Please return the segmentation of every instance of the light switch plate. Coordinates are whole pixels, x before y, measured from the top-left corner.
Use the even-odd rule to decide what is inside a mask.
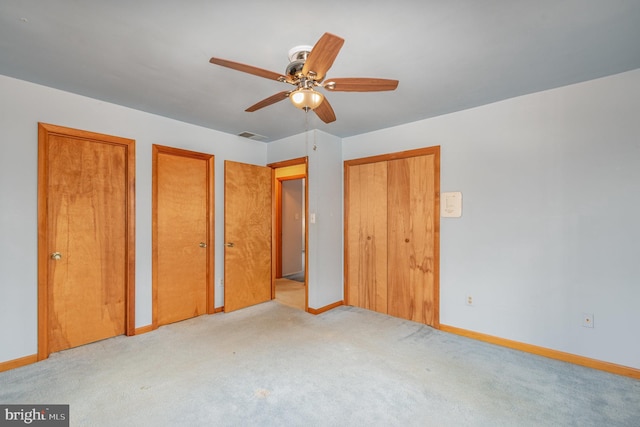
[[[457,218],[461,217],[462,213],[462,192],[445,192],[441,194],[441,216],[444,217]]]

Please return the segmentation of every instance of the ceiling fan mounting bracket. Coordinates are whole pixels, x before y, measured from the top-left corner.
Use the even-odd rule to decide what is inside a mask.
[[[289,61],[293,62],[297,60],[301,60],[304,62],[307,58],[312,49],[312,46],[306,45],[299,45],[290,49],[288,53]]]

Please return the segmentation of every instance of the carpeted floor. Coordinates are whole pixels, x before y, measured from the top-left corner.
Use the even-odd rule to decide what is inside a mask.
[[[167,326],[141,336],[114,338],[54,354],[47,360],[0,374],[0,403],[70,403],[71,426],[486,426],[640,426],[640,381],[511,350],[441,332],[419,324],[352,307],[340,307],[316,316],[273,301],[234,312],[203,316]]]

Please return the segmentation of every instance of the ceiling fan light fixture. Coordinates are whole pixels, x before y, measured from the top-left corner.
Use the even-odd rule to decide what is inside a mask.
[[[307,111],[310,109],[313,110],[319,106],[324,100],[324,96],[319,92],[313,90],[309,88],[300,88],[290,93],[289,97],[293,105],[298,108]]]

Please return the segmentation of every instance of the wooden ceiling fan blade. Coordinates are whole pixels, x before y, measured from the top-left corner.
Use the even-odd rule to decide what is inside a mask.
[[[327,80],[323,85],[325,89],[332,91],[355,92],[389,91],[397,89],[398,84],[398,80],[371,78],[333,78]]]
[[[313,110],[322,121],[326,123],[330,123],[336,120],[335,114],[329,102],[325,97],[322,103],[317,107]]]
[[[289,81],[289,79],[281,74],[260,68],[232,61],[219,58],[212,57],[209,62],[218,65],[261,77],[273,80],[282,81]]]
[[[283,91],[264,99],[253,105],[245,110],[247,112],[253,112],[260,109],[276,103],[285,99],[289,96],[290,91]]]
[[[318,81],[318,82],[323,80],[327,72],[332,65],[344,43],[344,39],[330,33],[325,33],[313,47],[304,64],[302,72],[305,76],[309,77],[309,71],[315,74],[314,80]]]

